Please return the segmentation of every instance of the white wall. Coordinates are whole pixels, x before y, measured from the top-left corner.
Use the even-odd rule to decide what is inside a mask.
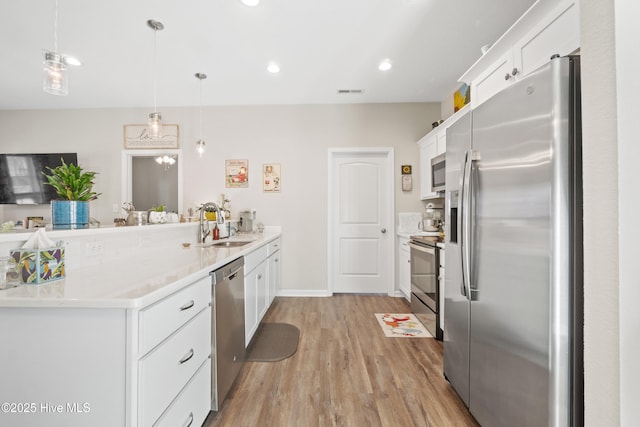
[[[233,217],[246,208],[257,209],[258,221],[268,225],[281,225],[283,232],[283,288],[288,290],[321,291],[327,289],[326,276],[327,149],[331,147],[347,147],[382,146],[395,148],[396,211],[421,211],[423,206],[419,199],[419,189],[416,184],[411,192],[401,192],[399,165],[412,164],[415,184],[419,183],[418,148],[416,142],[431,129],[431,123],[439,118],[440,108],[439,103],[421,104],[408,104],[215,107],[205,107],[203,136],[207,144],[207,152],[201,160],[195,154],[195,142],[198,137],[199,108],[160,108],[165,123],[180,124],[180,144],[184,168],[184,209],[206,201],[219,200],[221,192],[230,199]],[[78,151],[79,165],[99,173],[95,190],[104,194],[91,204],[91,214],[105,224],[113,223],[113,207],[123,202],[120,198],[121,156],[123,145],[123,125],[144,123],[149,111],[142,109],[14,111],[0,111],[0,152],[33,152]],[[225,189],[224,184],[224,159],[248,159],[250,187],[246,189]],[[263,163],[280,163],[282,167],[282,192],[278,194],[262,193],[260,172]],[[49,217],[48,207],[29,207],[5,206],[0,209],[0,221],[23,218],[28,215],[37,214]]]
[[[640,240],[640,225],[637,219],[637,214],[640,210],[640,203],[637,184],[640,179],[637,161],[640,157],[640,148],[637,135],[637,119],[640,115],[640,109],[636,94],[640,93],[640,82],[637,76],[637,71],[640,67],[640,58],[631,52],[637,51],[637,43],[640,36],[637,25],[637,19],[640,14],[640,3],[621,0],[615,0],[615,50],[616,58],[618,155],[619,265],[619,297],[620,375],[620,425],[627,426],[637,424],[640,419],[640,367],[638,363],[640,359],[640,311],[637,306],[640,299],[640,265],[637,259],[638,251],[637,247]]]
[[[584,333],[585,381],[585,424],[589,426],[620,425],[619,412],[619,397],[618,282],[618,211],[616,109],[615,91],[616,87],[614,55],[615,50],[614,39],[613,2],[603,2],[599,0],[586,0],[581,3],[581,36],[584,175],[584,227],[585,265],[584,269],[585,321]]]

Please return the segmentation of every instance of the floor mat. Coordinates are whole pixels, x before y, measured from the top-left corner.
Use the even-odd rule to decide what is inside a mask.
[[[273,362],[285,359],[293,355],[297,350],[300,332],[296,326],[285,323],[263,323],[259,328],[247,352],[247,361],[252,362]]]
[[[418,319],[412,314],[402,314],[376,313],[375,315],[386,337],[426,338],[432,338],[432,336]]]

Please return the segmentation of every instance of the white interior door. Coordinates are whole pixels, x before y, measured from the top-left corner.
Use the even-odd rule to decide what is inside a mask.
[[[384,293],[392,295],[394,291],[393,276],[394,209],[393,184],[393,149],[359,149],[329,150],[329,235],[328,240],[329,290],[333,292],[356,293]]]

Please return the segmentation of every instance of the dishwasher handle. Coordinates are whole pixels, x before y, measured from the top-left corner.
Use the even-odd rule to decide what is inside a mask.
[[[244,265],[244,257],[240,257],[221,267],[210,273],[212,280],[213,286],[225,280],[232,280],[235,276],[239,272],[243,269]]]
[[[238,268],[229,275],[224,278],[224,279],[233,280],[240,271],[241,269],[242,271],[242,267]]]

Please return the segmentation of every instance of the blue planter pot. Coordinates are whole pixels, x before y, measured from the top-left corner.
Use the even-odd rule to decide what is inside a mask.
[[[51,205],[52,224],[54,229],[74,229],[89,228],[89,201],[52,200]]]

